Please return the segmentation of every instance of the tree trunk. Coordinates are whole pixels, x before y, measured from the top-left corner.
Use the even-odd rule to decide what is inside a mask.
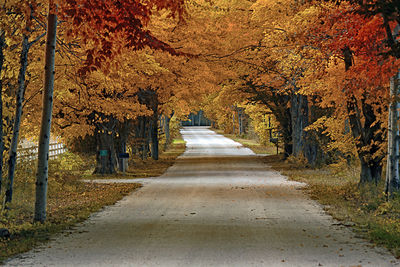
[[[199,110],[198,114],[199,118],[198,119],[198,126],[201,126],[202,110]]]
[[[385,192],[387,195],[389,197],[400,189],[399,172],[399,140],[398,117],[399,115],[397,109],[399,105],[397,99],[399,86],[400,72],[395,76],[390,79],[390,96],[394,98],[390,104],[389,110],[388,133],[388,146],[387,167],[385,187]]]
[[[235,111],[233,111],[232,120],[232,125],[233,129],[232,127],[232,133],[235,134]]]
[[[165,144],[165,149],[167,149],[167,148],[171,142],[170,131],[170,122],[171,118],[166,115],[164,115],[165,121],[164,127],[166,141]]]
[[[2,185],[3,179],[2,181],[3,171],[3,153],[4,149],[3,128],[3,94],[2,96],[3,88],[3,84],[1,78],[0,79],[0,197],[1,195],[2,189]],[[4,60],[4,55],[3,50],[5,46],[5,36],[4,31],[0,30],[0,77],[1,77]]]
[[[276,118],[280,125],[280,130],[282,137],[284,153],[284,158],[286,158],[293,154],[292,130],[292,128],[291,109],[286,107],[280,107],[278,106],[277,108],[273,110],[273,112]]]
[[[321,147],[325,144],[323,143],[324,133],[321,131],[316,131],[307,131],[306,140],[306,144],[304,150],[304,154],[307,160],[311,167],[315,167],[319,164],[324,162],[325,158],[324,152]],[[313,123],[318,120],[321,116],[325,115],[329,115],[329,110],[317,107],[316,104],[315,97],[310,97],[312,98],[308,98],[309,106],[309,124]]]
[[[128,167],[128,163],[127,152],[126,150],[128,137],[130,133],[131,129],[132,122],[131,120],[127,120],[122,123],[120,123],[120,126],[118,132],[119,132],[118,143],[117,141],[118,147],[118,161],[119,171],[123,172],[123,173],[127,171]]]
[[[308,124],[308,104],[307,97],[300,94],[294,94],[291,99],[291,107],[292,129],[293,153],[294,156],[296,157],[300,156],[303,152],[305,144],[305,134],[304,129]]]
[[[356,139],[356,146],[359,159],[361,164],[360,183],[361,184],[373,182],[377,184],[381,178],[381,170],[382,172],[381,162],[383,158],[383,155],[375,155],[380,149],[380,145],[383,141],[381,125],[377,120],[374,109],[370,103],[365,102],[368,97],[365,92],[360,101],[361,103],[361,110],[360,110],[358,101],[352,93],[347,96],[346,105],[349,121],[349,125],[354,139]],[[353,64],[353,59],[352,52],[348,46],[343,49],[344,62],[345,64],[345,70],[348,71]],[[363,114],[363,120],[360,118]]]
[[[125,154],[127,153],[126,148],[126,141],[121,141],[119,153],[119,171],[123,172],[124,174],[127,171],[128,167],[128,158],[122,157],[121,158],[121,154]]]
[[[240,137],[243,133],[242,117],[242,109],[240,108],[238,108],[238,121],[239,133]]]
[[[140,134],[142,141],[141,150],[142,154],[141,156],[142,160],[146,160],[148,156],[148,150],[149,152],[148,146],[149,148],[148,133],[149,133],[148,128],[147,118],[146,117],[142,117],[141,124],[141,134]]]
[[[96,155],[97,164],[93,174],[112,174],[116,173],[115,166],[116,168],[116,161],[114,141],[114,134],[109,134],[109,130],[102,130],[97,135],[97,157]]]
[[[373,183],[377,184],[380,179],[381,179],[382,167],[380,164],[374,163],[371,164],[371,162],[362,157],[360,157],[361,169],[360,180],[360,184]]]
[[[359,110],[357,101],[353,95],[347,101],[347,107],[350,127],[353,136],[356,140],[356,145],[357,151],[361,164],[360,182],[361,184],[369,182],[373,182],[377,184],[381,178],[381,162],[384,156],[375,155],[380,149],[380,145],[383,141],[383,137],[380,123],[376,123],[376,118],[373,107],[369,104],[365,102],[366,98],[364,95],[361,101],[361,106],[363,110]],[[361,111],[364,116],[364,123],[361,122]]]
[[[45,72],[43,98],[43,107],[41,127],[39,139],[38,158],[38,166],[36,180],[36,196],[34,222],[44,222],[46,218],[47,187],[48,175],[49,144],[52,113],[54,84],[55,64],[56,33],[57,25],[57,15],[56,17],[57,7],[53,0],[49,0],[49,10],[47,28],[47,37],[45,57]]]
[[[313,136],[309,134],[307,134],[307,135],[304,147],[303,152],[304,155],[307,160],[308,164],[312,167],[316,167],[318,161],[318,157],[319,147],[317,142]]]
[[[8,182],[5,201],[6,205],[12,201],[13,193],[13,187],[15,172],[17,155],[17,151],[19,139],[19,135],[22,113],[24,97],[25,89],[25,83],[26,71],[28,63],[29,42],[27,34],[23,34],[22,46],[21,50],[20,61],[20,67],[18,79],[18,88],[16,94],[16,106],[14,120],[13,131],[12,138],[9,151],[8,168]]]
[[[153,116],[153,120],[152,121],[150,131],[151,129],[151,155],[154,160],[158,160],[159,158],[159,147],[158,128],[158,116],[156,112]]]

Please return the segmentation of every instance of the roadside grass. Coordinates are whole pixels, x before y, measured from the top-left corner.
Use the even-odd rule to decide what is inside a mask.
[[[259,154],[263,154],[272,155],[277,154],[277,150],[275,145],[271,143],[271,144],[267,145],[263,145],[259,143],[255,140],[246,138],[244,137],[240,137],[234,134],[227,134],[220,130],[213,129],[216,133],[220,134],[237,142],[242,144],[243,146],[251,149],[254,153]],[[281,150],[279,147],[278,151],[280,152]]]
[[[14,198],[9,210],[2,211],[0,215],[0,228],[7,228],[12,235],[8,238],[0,238],[0,264],[10,257],[28,251],[37,245],[45,243],[53,236],[64,231],[73,229],[76,224],[85,220],[93,213],[106,206],[113,204],[135,190],[141,187],[139,183],[125,184],[102,184],[81,182],[82,179],[88,179],[88,170],[93,170],[95,164],[94,158],[70,153],[66,153],[58,158],[49,162],[48,198],[47,219],[44,224],[33,223],[35,195],[35,162],[19,164],[16,175],[14,189]],[[134,166],[129,171],[129,177],[144,177],[141,175],[156,176],[161,175],[185,149],[185,143],[181,140],[177,140],[165,151],[161,154],[159,161],[144,162]],[[117,175],[112,178],[128,178],[125,176]],[[101,178],[97,174],[93,179]]]
[[[357,235],[371,241],[373,244],[383,246],[393,253],[395,257],[400,258],[400,195],[395,196],[388,202],[384,193],[384,185],[383,181],[377,185],[365,186],[359,186],[359,178],[360,168],[355,164],[348,165],[345,161],[315,169],[308,168],[302,161],[291,158],[287,160],[283,160],[281,155],[276,155],[276,150],[275,153],[264,157],[263,161],[269,165],[273,169],[292,180],[302,182],[308,185],[303,189],[311,198],[322,204],[326,212],[339,221],[344,227],[351,227],[355,231]],[[264,154],[263,149],[253,145],[247,146],[248,141],[244,142],[239,138],[226,134],[224,135],[235,140],[250,148],[257,147],[257,149],[252,151],[258,154]],[[266,152],[271,148],[265,147]]]
[[[127,174],[129,177],[137,178],[156,177],[162,175],[169,167],[173,165],[177,157],[182,154],[185,150],[186,146],[186,142],[180,137],[175,139],[174,139],[167,150],[160,153],[158,160],[154,160],[150,158],[145,161],[137,160],[130,164]]]
[[[186,147],[186,142],[180,137],[176,137],[172,142],[166,150],[161,152],[158,160],[153,160],[151,157],[146,160],[142,160],[138,158],[133,158],[135,159],[129,161],[129,167],[127,173],[119,173],[115,175],[92,175],[93,169],[85,174],[84,179],[92,180],[97,179],[127,179],[155,177],[161,176],[169,167],[173,165],[177,157],[184,152]]]
[[[396,196],[388,202],[384,194],[384,183],[382,182],[376,186],[372,185],[363,186],[359,185],[359,166],[349,166],[344,162],[323,167],[319,169],[309,169],[293,162],[283,161],[276,157],[271,157],[267,156],[264,161],[275,170],[279,171],[284,175],[295,181],[303,182],[307,184],[306,191],[312,198],[323,204],[326,212],[336,219],[340,221],[343,226],[352,227],[359,236],[369,240],[374,244],[386,247],[398,258],[400,257],[400,197]]]

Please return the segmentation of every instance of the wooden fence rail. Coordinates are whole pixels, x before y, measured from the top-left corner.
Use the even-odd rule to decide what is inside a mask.
[[[26,147],[22,147],[18,149],[17,156],[18,159],[24,161],[29,161],[37,159],[38,155],[38,147],[39,146],[35,145],[34,146]],[[49,148],[49,158],[55,158],[59,155],[65,153],[67,150],[63,143],[52,142],[54,143],[50,143]]]

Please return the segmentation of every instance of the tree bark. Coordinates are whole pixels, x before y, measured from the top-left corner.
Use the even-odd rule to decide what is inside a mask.
[[[270,106],[271,110],[275,116],[275,117],[279,123],[280,127],[279,129],[281,133],[282,137],[284,154],[284,158],[286,158],[293,154],[292,130],[292,128],[291,109],[286,106],[288,104],[284,105],[282,105]]]
[[[15,111],[12,137],[9,151],[8,168],[8,181],[5,200],[6,205],[11,203],[13,195],[13,187],[15,172],[16,165],[17,153],[18,144],[23,105],[25,89],[25,83],[26,71],[28,63],[29,42],[27,34],[23,34],[22,46],[21,50],[20,61],[20,67],[18,79],[18,86],[16,94],[16,107]]]
[[[324,155],[325,156],[323,149],[321,148],[324,144],[323,138],[327,139],[325,135],[322,131],[307,131],[306,139],[306,143],[304,151],[304,154],[307,160],[311,167],[315,167],[319,164],[325,161]],[[312,97],[308,99],[309,101],[309,124],[313,123],[319,118],[324,115],[330,115],[329,110],[317,107],[315,102],[315,98]]]
[[[102,129],[97,134],[97,151],[96,158],[97,164],[93,174],[112,174],[116,173],[115,166],[116,168],[116,158],[115,154],[116,154],[114,143],[114,135],[107,130]]]
[[[127,152],[126,150],[128,138],[131,130],[132,121],[131,120],[127,120],[122,123],[120,123],[120,126],[118,130],[119,134],[119,136],[117,140],[118,150],[118,161],[119,171],[124,172],[126,172],[128,168],[128,158],[122,157],[121,158],[121,154],[126,154]]]
[[[148,156],[148,149],[149,145],[148,136],[149,131],[148,130],[148,125],[147,118],[145,117],[141,117],[140,124],[140,130],[141,148],[141,156],[142,160],[146,160]]]
[[[153,119],[151,125],[151,155],[154,160],[158,160],[159,158],[159,147],[158,128],[158,121],[157,117],[153,117]]]
[[[243,108],[238,108],[238,119],[239,131],[239,135],[240,135],[244,134],[243,119]]]
[[[291,108],[292,130],[293,154],[296,157],[303,155],[304,150],[306,145],[305,142],[306,132],[305,134],[304,128],[308,126],[308,103],[307,96],[295,93],[291,98]]]
[[[381,127],[381,123],[376,122],[377,119],[373,108],[370,103],[367,103],[367,94],[366,92],[358,102],[354,95],[350,93],[347,97],[346,104],[351,132],[356,142],[357,153],[361,163],[360,184],[373,183],[377,184],[381,178],[381,173],[382,169],[381,162],[384,156],[375,155],[380,149],[380,145],[383,141],[383,137]],[[345,65],[345,70],[348,71],[354,63],[352,53],[349,47],[345,47],[343,50],[344,61]],[[360,118],[363,114],[363,120]]]
[[[34,221],[37,222],[44,222],[46,218],[47,190],[48,174],[49,144],[53,102],[54,79],[55,69],[55,55],[56,41],[57,19],[56,13],[57,11],[57,7],[53,0],[49,0],[49,10],[47,26],[47,37],[45,57],[43,102],[43,107],[41,127],[39,139],[38,158],[38,166],[36,178],[36,195]]]
[[[166,137],[165,147],[163,148],[167,149],[167,148],[171,142],[170,131],[170,122],[171,118],[166,115],[164,115],[165,122],[164,125],[165,139]]]
[[[159,159],[159,145],[158,124],[158,119],[159,115],[158,110],[159,105],[157,92],[155,91],[150,91],[150,106],[153,112],[152,118],[151,131],[151,144],[152,142],[151,151],[152,157],[155,161]]]
[[[128,167],[128,160],[127,158],[123,158],[119,157],[119,170],[124,173],[127,171]],[[123,153],[127,153],[126,148],[127,145],[126,140],[122,140],[120,146],[120,154]]]
[[[199,118],[198,119],[198,126],[201,126],[202,110],[199,110],[198,114]]]
[[[397,109],[399,105],[398,102],[398,93],[399,87],[400,71],[395,76],[390,79],[390,96],[393,97],[393,101],[390,103],[389,110],[388,133],[388,150],[386,176],[385,188],[385,192],[389,198],[394,192],[398,192],[400,188],[399,173],[399,138],[398,119],[399,115]]]
[[[235,134],[235,111],[234,109],[232,116],[232,133]]]
[[[3,85],[1,77],[4,61],[4,55],[3,50],[5,46],[5,35],[4,31],[0,30],[0,197],[1,195],[2,189],[2,185],[3,179],[2,181],[3,173],[3,154],[4,148],[3,129]]]
[[[369,183],[373,182],[373,183],[377,184],[381,178],[381,169],[382,171],[381,163],[383,156],[373,155],[379,151],[379,146],[383,141],[383,136],[381,132],[381,124],[376,122],[376,116],[373,108],[370,104],[366,103],[366,98],[364,95],[361,101],[362,110],[359,109],[357,101],[353,95],[347,101],[347,107],[350,127],[353,136],[356,140],[356,146],[361,165],[360,184]],[[364,117],[364,123],[361,122],[361,111]]]

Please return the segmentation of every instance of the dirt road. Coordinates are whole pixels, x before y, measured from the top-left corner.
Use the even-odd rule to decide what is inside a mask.
[[[196,127],[183,129],[183,135],[187,143],[187,150],[174,166],[169,169],[162,177],[144,180],[144,187],[114,205],[94,215],[86,222],[71,232],[62,234],[44,246],[22,255],[5,264],[11,266],[31,265],[48,266],[391,266],[399,263],[383,249],[373,248],[366,242],[356,237],[348,228],[338,225],[330,216],[326,215],[317,203],[307,198],[299,188],[303,185],[289,181],[278,173],[269,169],[251,151],[232,141],[205,128]]]

